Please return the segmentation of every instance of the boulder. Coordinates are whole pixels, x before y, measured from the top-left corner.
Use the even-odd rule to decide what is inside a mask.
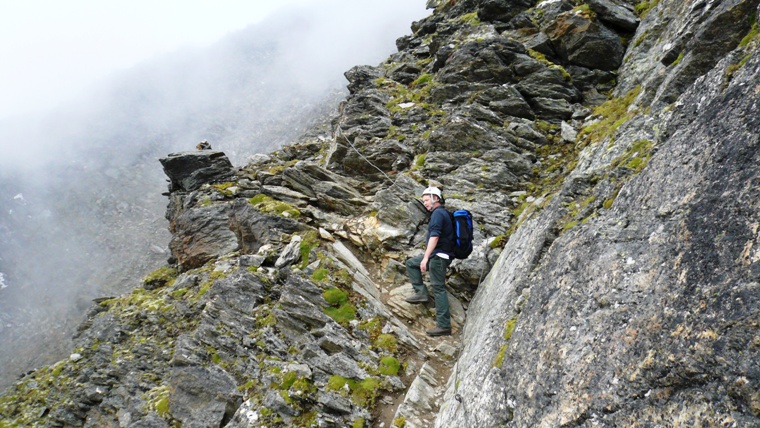
[[[568,120],[572,118],[573,114],[573,107],[567,100],[563,99],[546,98],[542,97],[530,98],[530,103],[532,108],[539,118],[549,121],[556,122],[563,120]]]
[[[574,102],[580,100],[580,93],[570,80],[570,77],[557,68],[542,67],[541,69],[527,76],[514,87],[526,98],[544,98],[559,99]]]
[[[616,0],[589,0],[589,6],[597,15],[600,20],[613,27],[629,32],[634,32],[638,26],[640,21],[638,17],[634,11],[632,6],[624,2]]]
[[[384,228],[388,230],[376,232],[386,246],[402,248],[411,241],[419,225],[427,219],[428,213],[419,200],[424,187],[406,175],[399,175],[393,185],[377,193],[372,206],[377,212],[376,217],[379,222],[375,228]]]
[[[485,104],[492,110],[508,116],[520,117],[529,119],[533,119],[535,116],[530,106],[521,93],[513,86],[508,84],[504,84],[490,89],[478,95],[474,101]]]
[[[293,167],[286,168],[282,174],[282,178],[286,185],[297,191],[315,200],[319,208],[347,215],[355,214],[366,203],[360,193],[356,189],[358,183],[334,173],[312,162],[300,161]]]
[[[419,67],[409,64],[403,63],[405,64],[400,64],[394,67],[388,71],[387,76],[393,80],[405,85],[409,84],[415,81],[422,71]]]
[[[453,84],[463,81],[472,82],[505,83],[512,82],[515,76],[511,66],[516,54],[526,54],[525,48],[518,42],[499,35],[491,28],[494,34],[485,34],[479,37],[474,41],[467,42],[454,52],[448,59],[445,66],[439,72],[439,82]]]
[[[173,256],[178,262],[182,269],[190,269],[200,267],[209,260],[239,249],[239,245],[236,234],[229,227],[231,209],[229,204],[216,204],[204,207],[196,207],[175,212],[172,217],[168,217],[171,210],[167,211],[167,218],[170,222],[169,228],[172,233],[172,238],[169,244],[169,248]]]
[[[439,178],[442,183],[449,189],[469,189],[476,188],[497,191],[510,190],[514,190],[522,180],[503,163],[485,161],[481,159],[472,159],[471,161],[452,172]]]
[[[613,71],[621,66],[625,50],[621,42],[620,36],[599,22],[577,14],[567,13],[559,17],[547,28],[546,32],[553,44],[558,56],[564,61],[577,65],[589,68]]]
[[[345,72],[344,75],[349,82],[348,89],[351,94],[357,93],[359,91],[374,86],[374,80],[383,76],[382,71],[375,67],[365,65],[361,66],[356,66]]]
[[[241,252],[248,254],[254,254],[263,246],[271,244],[278,247],[282,245],[281,239],[282,235],[290,235],[306,228],[301,224],[293,219],[274,214],[263,213],[254,208],[247,200],[239,199],[233,203],[227,223],[227,228],[232,231],[237,238]]]
[[[225,372],[213,366],[207,367],[193,366],[191,367],[178,367],[173,369],[170,382],[169,410],[174,418],[182,422],[183,427],[220,427],[224,418],[230,419],[242,401],[235,379]]]
[[[478,18],[483,22],[491,22],[495,21],[506,22],[512,20],[515,16],[534,5],[534,1],[524,0],[518,0],[514,1],[504,0],[486,0],[480,3],[478,11]]]
[[[230,180],[234,175],[233,167],[226,155],[222,152],[209,150],[199,150],[201,151],[173,153],[164,158],[159,159],[163,167],[165,174],[170,178],[169,192],[177,191],[188,192],[200,188],[203,184]]]

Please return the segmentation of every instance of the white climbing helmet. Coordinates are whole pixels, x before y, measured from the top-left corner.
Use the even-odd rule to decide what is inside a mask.
[[[442,195],[440,189],[436,187],[428,187],[423,191],[422,196],[427,195],[434,195],[438,197],[439,201],[442,200]]]

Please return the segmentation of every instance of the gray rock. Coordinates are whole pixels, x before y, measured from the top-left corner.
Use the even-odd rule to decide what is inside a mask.
[[[589,0],[589,5],[592,10],[597,13],[599,19],[611,26],[619,28],[622,30],[632,32],[636,30],[640,21],[633,9],[630,5],[624,2],[616,0]]]
[[[565,61],[589,68],[605,70],[616,70],[622,63],[625,50],[617,34],[600,23],[576,14],[566,14],[559,17],[546,31],[553,44],[558,55]]]
[[[578,133],[573,126],[562,120],[561,125],[561,136],[563,141],[571,143],[575,141],[577,137]]]
[[[573,107],[567,100],[550,98],[537,97],[530,100],[532,108],[536,115],[542,119],[557,122],[571,119],[573,114]]]
[[[490,191],[505,190],[514,190],[521,180],[506,164],[502,163],[485,161],[480,159],[474,159],[466,164],[458,168],[453,172],[440,177],[441,182],[449,189],[464,189],[476,187],[486,189]]]
[[[375,67],[367,66],[355,66],[343,74],[349,82],[348,88],[351,93],[356,93],[362,89],[373,87],[374,85],[373,81],[378,78],[382,77],[382,72]]]
[[[261,187],[260,192],[277,200],[285,202],[298,207],[302,207],[307,205],[310,197],[300,192],[292,190],[286,187],[273,185],[265,185]],[[285,178],[285,173],[283,173],[283,178]]]
[[[312,198],[316,199],[319,207],[325,209],[341,207],[335,211],[345,211],[354,212],[357,206],[363,204],[362,195],[355,190],[357,184],[349,179],[342,177],[311,162],[300,161],[294,166],[283,171],[283,179],[289,187]]]
[[[324,392],[319,394],[318,395],[318,403],[325,411],[330,413],[346,415],[352,413],[352,404],[350,400],[338,394],[330,392]]]
[[[576,101],[580,99],[580,93],[565,76],[561,71],[555,68],[542,68],[542,69],[529,75],[519,83],[515,87],[522,95],[530,100],[536,98],[547,98],[563,100],[570,102]]]
[[[204,184],[214,182],[220,182],[231,179],[234,174],[232,165],[227,157],[223,152],[208,150],[200,150],[202,151],[173,153],[164,158],[159,159],[167,176],[170,180],[169,191],[179,191],[188,192],[198,189]]]
[[[250,254],[258,252],[261,248],[267,245],[278,247],[282,246],[281,237],[285,235],[289,235],[306,229],[302,224],[293,219],[274,214],[263,213],[256,209],[245,199],[237,199],[232,205],[231,211],[228,220],[228,229],[232,231],[237,238],[241,252]]]
[[[387,241],[387,245],[392,246],[402,243],[409,243],[419,224],[427,218],[427,212],[418,200],[424,187],[406,175],[399,175],[393,185],[386,189],[378,192],[372,205],[377,211],[377,219],[386,224],[398,229],[397,238]]]
[[[397,410],[394,418],[404,417],[410,426],[422,427],[423,426],[429,426],[423,418],[431,413],[436,407],[434,401],[437,394],[436,387],[440,385],[435,378],[436,374],[436,370],[429,364],[425,363],[420,370],[420,372],[410,386],[405,396],[404,401]]]
[[[634,422],[642,426],[676,418],[692,423],[713,425],[730,418],[738,426],[757,426],[757,408],[740,378],[755,378],[750,367],[757,358],[758,348],[750,344],[758,326],[749,321],[755,308],[758,283],[752,275],[752,260],[740,257],[752,254],[757,238],[758,210],[758,193],[748,191],[747,184],[758,176],[757,139],[749,130],[759,126],[757,111],[758,93],[746,98],[746,88],[757,83],[760,57],[754,52],[741,72],[725,87],[725,64],[711,71],[682,95],[670,114],[645,117],[622,126],[612,145],[607,141],[588,148],[580,159],[596,158],[579,166],[549,206],[521,225],[508,241],[496,264],[468,307],[468,320],[463,333],[464,348],[434,426],[462,426],[467,422],[462,405],[485,426],[522,426],[548,424],[619,426]],[[578,192],[603,190],[604,183],[579,185],[583,177],[602,170],[603,152],[622,153],[654,128],[660,130],[657,151],[641,173],[629,179],[609,209],[600,210],[596,218],[560,234],[567,198]],[[706,413],[702,402],[708,396],[715,413]],[[515,326],[509,339],[504,339],[507,322]],[[721,302],[731,302],[731,309],[720,308]]]
[[[518,54],[525,54],[525,48],[520,43],[498,35],[492,27],[484,27],[481,31],[480,37],[486,40],[469,42],[459,47],[448,59],[445,66],[439,71],[439,78],[442,83],[455,84],[463,81],[472,82],[506,83],[514,80],[515,75],[510,66],[510,62]]]
[[[481,21],[488,22],[499,21],[504,22],[508,22],[518,14],[533,6],[533,2],[526,0],[510,1],[510,2],[499,0],[486,0],[481,3],[478,12],[478,17]]]
[[[170,230],[173,235],[169,247],[173,255],[184,270],[199,267],[211,259],[239,249],[239,245],[236,234],[229,228],[229,221],[231,209],[228,204],[220,204],[203,207],[196,207],[185,210],[172,210],[172,204],[167,211],[167,217],[170,221]]]
[[[405,84],[409,84],[416,80],[422,71],[419,67],[408,64],[400,64],[388,71],[388,77],[400,83]]]
[[[292,238],[290,243],[284,248],[282,252],[278,258],[275,262],[275,268],[279,269],[285,266],[291,265],[297,261],[300,257],[300,246],[302,239],[299,235],[294,235]]]
[[[171,414],[186,427],[219,427],[225,416],[231,417],[242,401],[236,389],[237,384],[233,378],[226,373],[213,367],[179,367],[174,369],[170,380],[171,390],[169,401]]]

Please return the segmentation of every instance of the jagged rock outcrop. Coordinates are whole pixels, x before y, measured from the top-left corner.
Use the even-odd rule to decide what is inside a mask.
[[[22,424],[42,420],[50,426],[310,426],[483,427],[574,426],[755,426],[760,420],[758,361],[759,207],[758,180],[760,37],[747,14],[758,9],[758,0],[728,0],[684,5],[673,0],[643,3],[597,0],[578,6],[564,0],[542,2],[464,0],[429,3],[436,12],[411,26],[413,33],[397,40],[398,51],[380,66],[358,66],[346,72],[350,94],[331,122],[332,132],[252,159],[248,165],[199,175],[193,169],[171,168],[168,214],[172,235],[170,266],[150,277],[132,295],[100,301],[88,315],[70,360],[30,373],[9,391],[17,401],[2,400],[2,415]],[[447,207],[470,209],[476,222],[473,256],[453,263],[447,282],[455,336],[432,341],[421,333],[433,322],[433,306],[408,304],[404,259],[422,249],[427,214],[416,198],[428,184],[443,187]],[[198,152],[172,156],[173,162],[193,162]],[[682,62],[670,57],[674,48],[686,52]],[[738,25],[720,32],[732,16]]]
[[[169,190],[192,191],[207,183],[211,180],[223,181],[231,176],[233,172],[232,164],[223,152],[208,150],[199,150],[191,152],[174,153],[160,160],[166,174],[170,181]]]

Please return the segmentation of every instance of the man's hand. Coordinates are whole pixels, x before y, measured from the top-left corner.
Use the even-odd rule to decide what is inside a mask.
[[[422,272],[426,272],[427,270],[428,258],[426,255],[422,260],[420,264],[420,269]]]

